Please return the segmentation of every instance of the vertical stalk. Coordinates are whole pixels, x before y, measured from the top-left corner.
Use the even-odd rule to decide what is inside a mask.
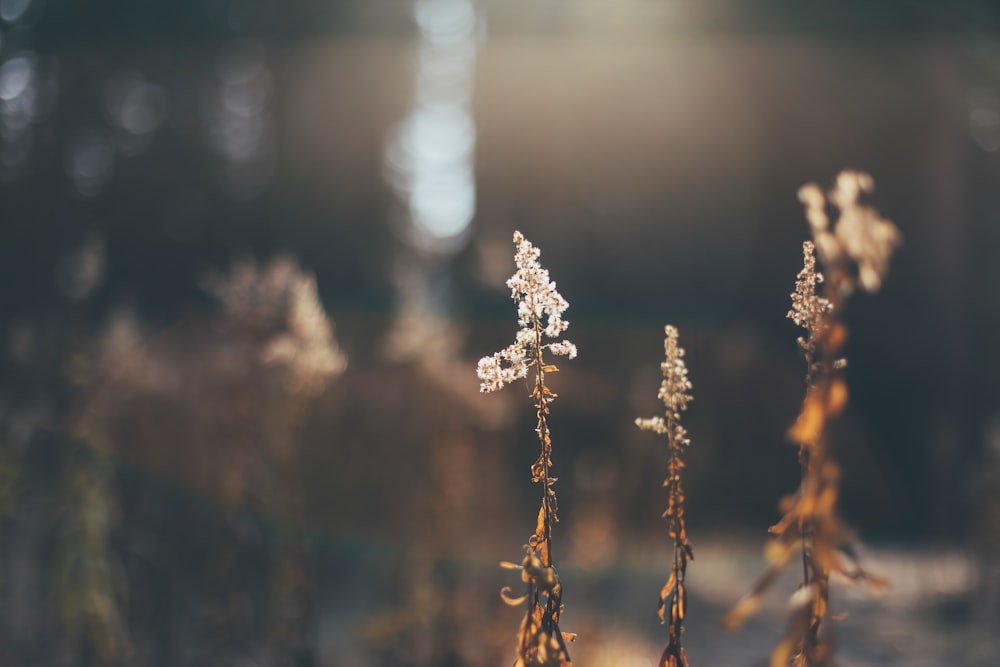
[[[507,587],[501,590],[501,598],[510,605],[528,604],[518,635],[518,657],[515,666],[569,667],[571,663],[565,644],[576,636],[559,630],[559,617],[562,611],[561,586],[554,565],[551,546],[554,523],[558,521],[556,496],[552,487],[555,480],[551,475],[551,439],[547,422],[550,402],[556,397],[545,385],[546,372],[558,370],[555,366],[545,364],[543,352],[547,348],[552,354],[576,358],[576,346],[567,340],[545,343],[542,338],[555,338],[569,326],[562,316],[569,304],[557,291],[546,270],[538,262],[539,251],[518,232],[514,232],[515,260],[518,270],[507,282],[514,300],[518,302],[518,322],[521,327],[513,344],[479,361],[477,374],[481,380],[480,391],[491,392],[522,378],[527,379],[532,365],[536,373],[531,395],[535,400],[537,430],[541,452],[531,467],[532,481],[543,485],[542,499],[534,530],[525,548],[525,556],[521,565],[503,562],[502,567],[521,570],[521,580],[529,586],[526,594],[519,598],[512,598]],[[542,595],[546,601],[541,605]]]
[[[551,504],[550,491],[550,468],[551,462],[550,455],[551,441],[545,416],[548,411],[548,391],[545,385],[545,368],[542,352],[542,330],[539,322],[536,318],[534,322],[535,344],[536,384],[534,393],[537,401],[536,405],[537,431],[541,447],[540,459],[542,471],[541,482],[543,486],[542,501],[542,506],[544,518],[542,560],[542,564],[546,567],[551,567],[553,560],[551,551],[552,521],[555,511]]]

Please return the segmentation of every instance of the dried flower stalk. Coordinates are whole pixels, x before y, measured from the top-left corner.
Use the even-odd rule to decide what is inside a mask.
[[[690,443],[686,430],[681,423],[681,413],[693,398],[689,393],[692,388],[684,358],[684,349],[678,346],[678,329],[668,324],[665,328],[665,358],[661,365],[663,379],[658,394],[665,406],[665,417],[639,418],[635,423],[641,429],[667,435],[669,452],[668,473],[662,485],[667,489],[668,505],[663,517],[667,520],[669,536],[673,540],[674,558],[669,579],[660,592],[658,613],[662,622],[666,623],[667,611],[669,607],[669,638],[658,667],[689,667],[682,644],[683,622],[686,615],[686,598],[685,578],[688,560],[694,561],[693,551],[688,541],[684,517],[684,494],[680,473],[684,466],[682,455]]]
[[[788,631],[771,655],[770,667],[820,667],[832,665],[833,649],[822,630],[828,613],[830,573],[836,572],[853,581],[864,581],[878,591],[887,582],[865,571],[858,562],[852,535],[837,514],[840,469],[832,457],[829,444],[829,425],[843,411],[849,398],[843,372],[847,362],[841,357],[848,333],[842,319],[846,301],[857,287],[875,293],[887,274],[889,257],[901,238],[897,228],[870,207],[858,203],[859,194],[872,191],[875,185],[869,174],[847,170],[840,173],[828,199],[841,214],[831,230],[826,210],[828,201],[819,187],[810,183],[799,190],[799,199],[805,206],[814,241],[803,243],[804,266],[798,275],[788,317],[807,331],[798,341],[807,362],[807,391],[800,413],[787,435],[798,447],[802,478],[797,492],[781,500],[782,519],[769,530],[771,537],[764,554],[771,565],[748,595],[739,601],[723,621],[728,626],[737,626],[757,609],[762,595],[797,551],[802,556],[803,582],[791,598]],[[814,267],[816,251],[827,274],[819,274]],[[822,294],[815,292],[821,284]]]
[[[543,487],[542,500],[534,532],[525,546],[525,557],[520,565],[504,562],[501,567],[521,570],[522,581],[528,586],[525,595],[513,599],[507,586],[501,592],[502,599],[513,607],[527,602],[526,612],[518,634],[516,667],[541,666],[563,667],[571,665],[567,645],[576,635],[560,632],[559,619],[563,610],[561,585],[553,562],[552,547],[553,526],[558,521],[556,496],[553,486],[556,480],[552,475],[552,443],[547,420],[550,404],[557,396],[545,384],[546,373],[556,372],[559,368],[544,361],[544,350],[573,359],[577,349],[570,341],[544,342],[551,338],[558,338],[569,325],[561,316],[569,306],[538,261],[541,252],[516,231],[513,238],[516,247],[515,260],[517,271],[506,283],[518,305],[519,330],[513,344],[489,357],[480,359],[477,370],[482,392],[489,393],[528,375],[534,367],[535,378],[531,396],[535,401],[537,422],[536,431],[541,447],[540,455],[531,467],[532,480]]]

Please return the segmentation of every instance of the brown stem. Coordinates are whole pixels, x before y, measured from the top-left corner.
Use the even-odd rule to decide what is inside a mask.
[[[809,390],[817,392],[823,405],[827,407],[835,382],[835,361],[839,357],[844,340],[843,328],[838,325],[840,312],[844,302],[844,283],[847,275],[842,267],[835,267],[831,272],[833,277],[825,284],[824,297],[830,305],[825,324],[816,341],[811,341],[817,348],[818,364],[812,351],[807,352],[808,369],[807,374]],[[800,525],[804,579],[804,586],[815,585],[816,589],[811,605],[809,621],[802,649],[807,665],[812,666],[819,659],[820,633],[829,604],[829,572],[824,568],[820,568],[813,557],[815,526],[812,517],[806,517]],[[800,443],[800,459],[804,493],[806,480],[819,485],[830,458],[826,440],[826,433],[831,415],[824,409],[823,421],[814,442]]]
[[[803,586],[809,586],[809,574],[810,552],[808,539],[809,529],[807,522],[803,522],[803,524],[800,528],[800,533],[803,571]],[[799,457],[801,469],[801,484],[804,485],[809,472],[809,467],[810,457],[808,449],[804,446],[800,445]]]
[[[541,456],[543,472],[542,480],[543,490],[542,503],[544,518],[543,540],[544,544],[542,564],[546,567],[551,567],[553,561],[551,541],[553,509],[551,505],[550,492],[550,442],[546,417],[548,401],[545,384],[545,374],[542,350],[542,332],[540,324],[536,319],[534,323],[536,366],[536,389],[537,429],[542,451]]]
[[[681,619],[680,608],[681,603],[680,596],[680,591],[683,586],[684,571],[681,560],[682,560],[681,548],[675,539],[674,562],[673,566],[677,582],[672,595],[672,608],[671,621],[669,633],[673,641],[679,644],[681,631],[680,628],[680,622],[673,619]]]

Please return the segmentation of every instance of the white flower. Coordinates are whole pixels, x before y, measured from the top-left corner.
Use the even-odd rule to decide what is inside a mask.
[[[889,257],[902,239],[898,229],[889,221],[882,218],[874,208],[862,205],[857,201],[861,192],[873,192],[874,183],[870,175],[862,172],[844,171],[838,176],[836,186],[829,199],[842,211],[835,231],[845,251],[857,264],[859,283],[864,291],[875,292],[880,288],[882,280],[888,272]]]
[[[577,349],[575,345],[568,341],[565,340],[558,343],[552,343],[547,346],[552,353],[561,356],[566,356],[571,359],[575,358],[577,355]]]
[[[865,291],[876,292],[888,271],[889,257],[901,240],[900,232],[890,221],[883,219],[875,209],[859,202],[860,194],[874,191],[874,181],[868,173],[850,170],[844,170],[838,175],[834,189],[829,194],[829,201],[840,210],[840,216],[832,230],[826,212],[827,199],[817,185],[809,184],[799,189],[799,198],[806,208],[806,217],[809,222],[819,257],[828,270],[846,255],[857,266],[857,281]]]
[[[550,280],[549,273],[538,261],[540,252],[517,230],[514,234],[516,271],[506,284],[511,290],[511,298],[517,302],[519,330],[512,345],[479,362],[477,374],[481,381],[481,392],[492,392],[518,379],[526,377],[530,366],[538,363],[542,349],[547,347],[553,354],[575,358],[577,351],[575,345],[566,340],[552,343],[542,343],[543,337],[558,338],[569,326],[562,316],[569,304],[557,291],[555,282]]]
[[[638,417],[635,421],[636,426],[643,430],[648,430],[653,431],[659,434],[663,434],[667,433],[666,423],[662,417],[654,417],[646,419]]]
[[[684,411],[693,397],[689,393],[693,388],[688,376],[688,371],[683,358],[685,353],[683,348],[678,346],[678,329],[671,325],[666,325],[664,338],[665,359],[661,364],[663,379],[657,396],[664,403],[666,420],[662,417],[655,417],[648,419],[637,419],[635,423],[641,429],[669,435],[672,441],[678,445],[685,445],[689,443],[686,430],[680,423],[680,412]]]
[[[823,275],[815,270],[816,259],[814,253],[814,244],[806,240],[803,244],[803,267],[797,275],[795,292],[791,294],[792,307],[785,316],[794,321],[796,325],[803,327],[809,334],[808,341],[800,337],[799,342],[800,346],[810,352],[814,351],[815,341],[825,324],[825,317],[831,308],[830,300],[816,295],[816,286],[823,281]]]
[[[477,373],[478,377],[482,380],[481,385],[481,391],[485,393],[494,391],[500,389],[503,385],[501,378],[501,370],[499,355],[495,355],[491,357],[484,357],[478,362]]]

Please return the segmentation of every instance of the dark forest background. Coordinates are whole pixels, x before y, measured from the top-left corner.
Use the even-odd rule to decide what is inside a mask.
[[[516,559],[538,505],[528,471],[535,449],[531,401],[519,387],[481,397],[474,363],[509,343],[517,324],[507,288],[516,228],[536,245],[564,297],[579,358],[561,363],[551,421],[563,518],[560,557],[585,602],[612,614],[633,576],[663,555],[662,442],[633,428],[634,417],[656,414],[663,324],[678,325],[694,385],[687,476],[689,530],[723,554],[756,553],[781,497],[798,483],[798,462],[784,435],[802,400],[804,367],[786,311],[808,230],[795,192],[808,181],[828,186],[843,167],[866,170],[877,184],[869,200],[905,237],[880,294],[856,296],[848,311],[850,407],[838,427],[837,456],[844,468],[842,512],[867,543],[905,553],[965,554],[970,574],[942,614],[953,623],[1000,605],[1000,217],[1000,12],[990,3],[596,2],[222,0],[146,1],[0,0],[0,662],[13,665],[493,664],[510,650],[515,623],[494,600],[505,578],[495,561]],[[473,204],[448,233],[435,234],[414,203],[424,156],[395,153],[411,119],[444,100],[457,115],[432,127],[431,148],[461,139],[467,191],[434,190],[430,210]],[[655,632],[654,616],[628,603]]]

